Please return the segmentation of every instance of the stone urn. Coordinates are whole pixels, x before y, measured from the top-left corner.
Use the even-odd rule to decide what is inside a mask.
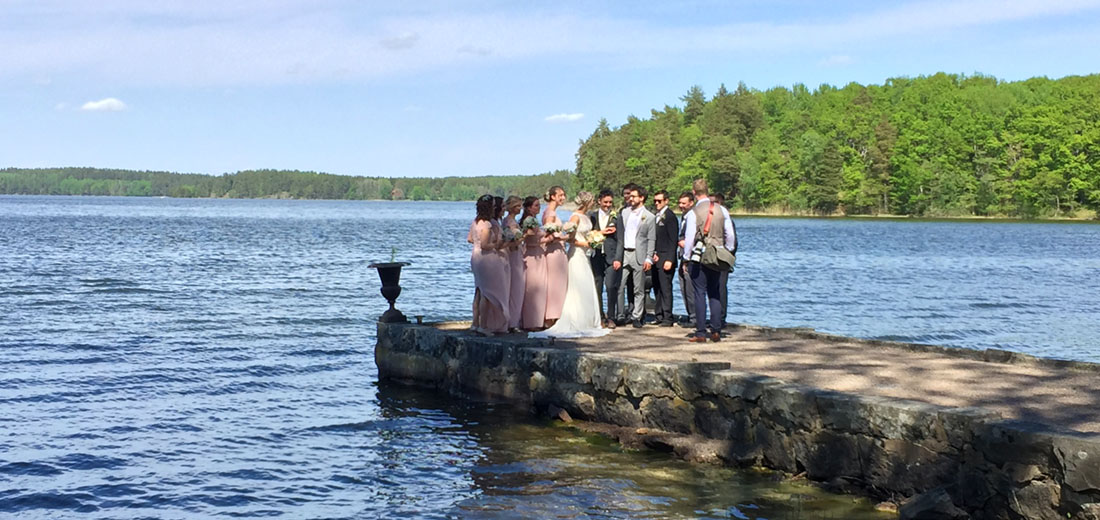
[[[401,268],[410,264],[407,262],[388,262],[384,263],[372,263],[367,267],[377,269],[381,282],[381,293],[389,304],[389,309],[383,313],[379,320],[380,322],[391,323],[407,323],[408,321],[404,314],[395,308],[395,302],[402,290],[399,283]]]

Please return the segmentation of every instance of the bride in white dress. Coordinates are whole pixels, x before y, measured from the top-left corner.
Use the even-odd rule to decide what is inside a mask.
[[[588,255],[589,247],[587,235],[593,228],[587,213],[596,204],[591,192],[582,191],[574,198],[577,206],[565,227],[574,229],[568,236],[569,249],[567,253],[568,263],[568,283],[561,318],[551,327],[543,331],[530,333],[530,338],[565,338],[598,337],[608,334],[610,329],[601,328],[598,296]]]

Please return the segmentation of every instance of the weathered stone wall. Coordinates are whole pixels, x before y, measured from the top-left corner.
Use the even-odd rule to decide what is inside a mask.
[[[902,518],[1100,519],[1100,436],[1056,431],[1044,426],[1002,419],[999,415],[975,409],[945,408],[923,403],[826,391],[733,370],[725,363],[651,363],[548,347],[545,343],[476,337],[426,326],[379,323],[376,359],[382,377],[427,385],[461,395],[481,395],[529,403],[542,410],[557,406],[582,419],[621,426],[679,434],[693,448],[680,453],[691,458],[741,465],[758,465],[805,476],[828,485],[900,502]]]

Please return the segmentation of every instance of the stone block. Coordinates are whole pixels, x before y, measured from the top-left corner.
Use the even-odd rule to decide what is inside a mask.
[[[686,401],[677,397],[670,398],[646,397],[641,400],[639,407],[643,421],[646,426],[672,432],[683,433],[693,433],[695,414],[694,406]]]
[[[814,431],[820,429],[822,422],[817,406],[816,394],[812,388],[801,385],[785,384],[781,385],[767,385],[763,390],[758,402],[763,414],[783,427],[792,431],[796,429],[807,431]]]
[[[713,371],[707,371],[699,375],[698,386],[701,393],[743,399],[749,401],[755,401],[759,399],[764,389],[768,386],[786,384],[782,381],[774,378],[733,370],[717,370]]]
[[[589,355],[584,357],[583,362],[587,362],[591,363],[591,383],[595,389],[606,392],[613,393],[617,393],[622,384],[626,367],[631,365],[641,364],[634,361],[634,363],[619,359],[610,357]]]
[[[677,395],[669,380],[673,375],[676,369],[675,365],[660,363],[635,363],[624,366],[623,385],[620,390],[623,394],[639,399],[649,396],[670,398]]]
[[[538,403],[543,403],[548,402],[551,392],[551,382],[540,372],[536,371],[531,373],[528,379],[528,391],[530,392],[533,402]]]
[[[904,502],[899,508],[899,519],[904,520],[969,520],[971,516],[955,505],[951,497],[944,488],[940,487],[912,497]]]
[[[867,480],[867,464],[870,458],[874,441],[866,436],[822,430],[811,434],[792,435],[791,444],[799,463],[805,470],[809,479],[822,481],[840,477],[848,477],[859,480]]]
[[[985,459],[997,466],[1001,467],[1010,462],[1025,465],[1033,465],[1038,467],[1043,474],[1050,474],[1054,468],[1061,468],[1054,455],[1054,438],[1058,434],[1042,424],[1012,420],[1007,420],[983,425],[974,440],[974,445],[982,454]]]
[[[730,364],[725,362],[684,362],[670,365],[671,371],[665,376],[676,395],[688,401],[692,401],[707,393],[705,379],[708,373],[729,369]]]
[[[582,358],[586,357],[576,351],[566,350],[551,350],[546,353],[547,357],[546,366],[544,373],[551,381],[582,384],[587,384],[590,380],[590,372],[585,373],[585,368],[580,366]]]
[[[574,414],[586,420],[594,420],[596,416],[596,406],[594,397],[590,394],[582,391],[576,391],[570,397],[569,404],[566,408],[575,412]]]
[[[697,399],[691,402],[695,407],[695,429],[700,434],[712,439],[729,440],[735,439],[734,433],[743,430],[738,428],[738,421],[745,422],[747,419],[742,400],[721,396]],[[744,439],[743,433],[740,439]]]
[[[788,436],[767,426],[765,423],[754,423],[753,436],[760,451],[763,462],[766,467],[797,474],[799,468],[795,454],[793,450]]]
[[[1058,512],[1059,504],[1060,488],[1057,484],[1047,481],[1032,481],[1021,489],[1011,491],[1012,496],[1008,503],[1010,509],[1024,518],[1038,520],[1061,520],[1065,517]]]
[[[1082,436],[1059,435],[1053,438],[1054,453],[1062,471],[1065,484],[1077,493],[1095,492],[1100,499],[1100,435]]]
[[[637,427],[645,423],[641,412],[631,400],[624,396],[619,395],[615,395],[613,399],[601,399],[596,402],[596,407],[595,416],[597,421],[622,426]]]
[[[986,409],[972,407],[943,409],[937,415],[946,435],[946,440],[952,449],[961,452],[967,445],[972,445],[976,436],[986,429],[988,424],[1002,420],[1001,414]]]
[[[958,460],[944,454],[937,453],[912,442],[900,439],[885,439],[871,447],[869,461],[869,481],[873,486],[883,489],[888,489],[904,496],[910,496],[931,488],[953,483],[956,476],[961,470]]]

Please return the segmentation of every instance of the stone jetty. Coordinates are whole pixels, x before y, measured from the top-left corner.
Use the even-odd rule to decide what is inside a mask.
[[[1100,364],[1042,359],[1000,350],[983,351],[855,339],[802,330],[732,325],[722,343],[688,344],[681,328],[618,329],[605,338],[570,340],[532,340],[520,335],[482,337],[467,331],[468,323],[410,324],[379,323],[376,359],[381,378],[428,386],[460,395],[495,398],[529,404],[538,412],[584,422],[586,427],[608,433],[628,445],[664,450],[694,461],[770,468],[816,481],[832,489],[861,494],[898,504],[902,519],[1041,519],[1100,520]]]

